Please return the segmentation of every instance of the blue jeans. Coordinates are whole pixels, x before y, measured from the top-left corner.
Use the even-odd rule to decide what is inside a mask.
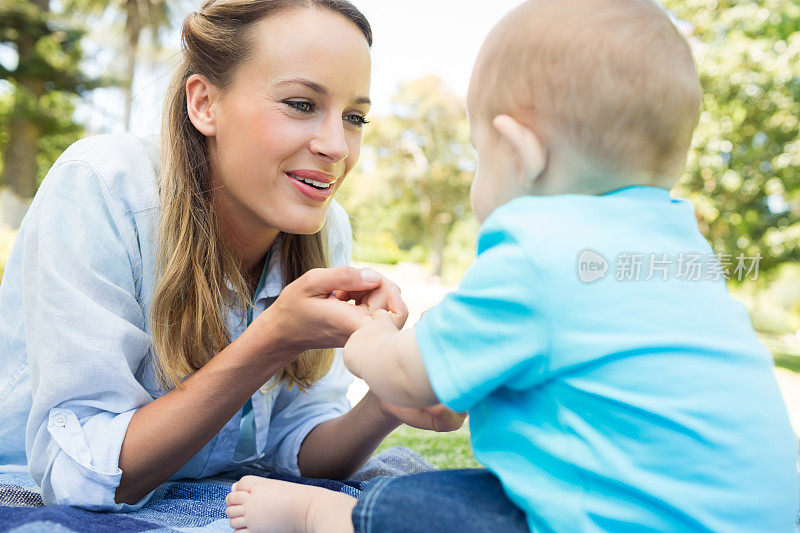
[[[464,533],[468,532],[503,533],[529,532],[525,514],[508,499],[498,479],[488,471],[483,469],[435,471],[396,477],[381,477],[369,482],[352,513],[353,524],[356,533],[391,533],[395,532],[412,533]]]

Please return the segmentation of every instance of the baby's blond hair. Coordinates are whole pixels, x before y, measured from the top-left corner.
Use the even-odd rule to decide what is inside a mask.
[[[582,157],[601,173],[630,176],[643,184],[672,187],[684,165],[701,104],[702,92],[689,46],[663,9],[654,0],[530,0],[512,11],[492,30],[477,60],[469,96],[471,112],[489,120],[499,114],[510,114],[533,129],[541,138],[554,158]]]

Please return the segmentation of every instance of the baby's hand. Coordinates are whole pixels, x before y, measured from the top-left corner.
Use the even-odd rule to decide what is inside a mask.
[[[402,422],[412,427],[439,432],[448,432],[457,430],[462,426],[468,413],[458,413],[441,404],[437,404],[426,408],[413,408],[397,406],[383,400],[379,400],[379,407],[385,413],[396,418]]]
[[[408,309],[401,297],[399,287],[394,283],[381,275],[381,284],[370,291],[334,291],[334,296],[338,299],[344,301],[353,301],[362,311],[367,318],[373,318],[376,311],[389,311],[393,321],[400,330],[408,317]],[[375,275],[380,276],[377,271],[373,271]],[[365,324],[370,321],[365,320]]]
[[[381,339],[399,332],[407,317],[407,309],[403,317],[382,309],[376,309],[371,314],[372,320],[361,327],[353,334],[344,346],[343,355],[345,366],[357,377],[362,378],[359,369],[364,358],[375,356],[375,347]]]

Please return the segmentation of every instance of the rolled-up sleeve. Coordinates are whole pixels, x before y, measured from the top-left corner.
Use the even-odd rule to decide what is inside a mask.
[[[134,510],[146,501],[133,506],[115,503],[114,496],[122,474],[119,468],[119,454],[127,428],[136,409],[153,399],[134,376],[150,348],[145,313],[137,299],[137,287],[141,273],[141,259],[137,254],[135,226],[122,204],[113,197],[103,179],[86,162],[64,161],[54,167],[43,183],[18,236],[23,240],[23,305],[32,395],[32,407],[26,429],[26,450],[31,475],[40,486],[45,504],[62,504],[95,510]]]
[[[351,407],[346,394],[353,377],[346,368],[343,363],[341,350],[337,350],[331,370],[306,392],[301,392],[295,387],[291,389],[283,388],[276,398],[271,417],[269,435],[267,440],[263,466],[269,470],[278,473],[299,476],[298,455],[302,444],[306,437],[317,425],[346,413]]]
[[[354,376],[346,369],[343,362],[341,349],[337,349],[332,367],[326,375],[306,392],[299,392],[296,387],[290,390],[285,388],[280,391],[274,403],[263,464],[269,470],[280,473],[299,476],[298,457],[300,448],[307,435],[319,424],[346,413],[351,407],[346,395]],[[334,201],[331,205],[327,221],[330,266],[343,266],[349,264],[352,252],[352,231],[348,215],[342,207]]]

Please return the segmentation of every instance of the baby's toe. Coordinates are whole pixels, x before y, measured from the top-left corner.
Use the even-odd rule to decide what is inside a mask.
[[[235,530],[241,530],[247,528],[247,522],[245,516],[240,516],[238,517],[234,517],[229,520],[230,527]]]
[[[234,518],[244,516],[245,512],[244,506],[240,505],[229,505],[225,511],[226,515],[230,518]]]
[[[264,481],[264,478],[256,476],[244,476],[237,482],[231,487],[231,492],[238,491],[244,491],[249,492],[258,484]]]
[[[251,495],[249,492],[241,491],[235,491],[231,492],[227,495],[225,500],[227,505],[231,506],[234,505],[241,505],[247,502]]]

